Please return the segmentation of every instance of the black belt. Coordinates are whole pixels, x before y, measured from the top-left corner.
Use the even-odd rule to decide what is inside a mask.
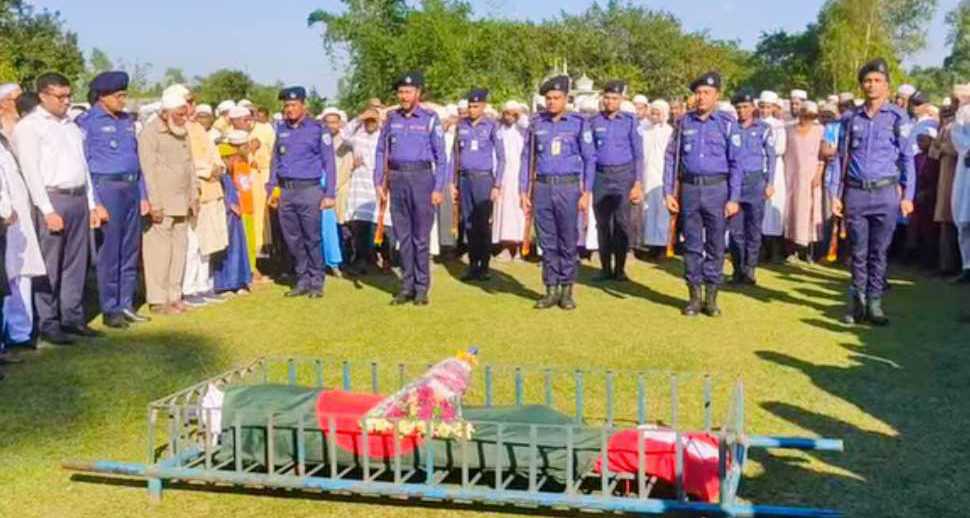
[[[402,172],[424,172],[432,170],[432,163],[428,161],[422,161],[418,162],[407,162],[391,163],[389,168],[391,171]]]
[[[611,175],[627,174],[634,170],[634,163],[626,163],[628,164],[614,165],[597,165],[596,170],[598,174]]]
[[[717,175],[698,175],[690,176],[686,175],[681,178],[682,183],[699,186],[711,186],[726,182],[728,179],[728,174],[719,174]]]
[[[537,175],[535,182],[553,185],[562,185],[575,184],[580,182],[581,174],[572,174],[570,175]]]
[[[473,178],[492,177],[492,171],[488,170],[460,170],[460,176],[468,178]]]
[[[878,190],[886,187],[899,185],[899,176],[892,176],[890,177],[886,177],[875,180],[858,180],[850,178],[846,178],[846,185],[851,188],[869,191]]]
[[[87,186],[81,186],[79,187],[69,188],[65,188],[49,187],[45,189],[49,193],[67,196],[82,196],[86,195],[87,190]]]
[[[759,170],[755,170],[753,171],[748,171],[744,173],[744,177],[747,178],[756,176],[760,176],[763,177],[766,173],[765,171]]]
[[[279,178],[279,186],[284,189],[300,189],[312,187],[320,187],[320,178],[312,179],[289,179]]]
[[[140,178],[139,173],[135,172],[130,173],[108,174],[92,173],[92,179],[95,183],[102,182],[110,182],[125,183],[129,184],[138,182]]]

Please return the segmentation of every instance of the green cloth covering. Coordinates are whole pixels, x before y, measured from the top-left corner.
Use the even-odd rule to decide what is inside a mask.
[[[305,460],[307,464],[323,463],[328,458],[324,431],[319,430],[316,405],[321,389],[282,385],[255,385],[251,386],[231,386],[226,389],[222,415],[223,430],[221,447],[217,455],[218,462],[233,459],[234,424],[238,418],[241,429],[241,456],[246,466],[255,461],[265,465],[267,457],[266,439],[269,414],[274,413],[274,463],[277,467],[296,461],[296,442],[298,423],[302,415],[304,426]],[[527,405],[520,407],[462,407],[464,419],[472,423],[476,429],[466,447],[470,470],[493,470],[499,461],[504,472],[527,473],[530,459],[530,425],[537,425],[537,471],[540,476],[544,475],[560,482],[565,481],[567,466],[567,429],[541,425],[574,425],[575,419],[544,405]],[[461,450],[459,440],[423,440],[416,451],[400,455],[402,469],[425,466],[426,455],[433,455],[436,469],[461,469]],[[574,474],[582,474],[592,468],[598,455],[601,441],[601,429],[580,424],[573,427]],[[342,443],[351,444],[351,436],[355,435],[352,448],[335,447],[339,467],[360,465],[361,435],[347,432]],[[502,450],[497,449],[498,423],[502,423]],[[375,468],[383,461],[372,457],[370,464]],[[388,451],[393,451],[393,440],[387,437]],[[393,464],[393,458],[384,458],[390,468]],[[338,437],[343,426],[337,424]],[[401,438],[402,445],[410,439]]]

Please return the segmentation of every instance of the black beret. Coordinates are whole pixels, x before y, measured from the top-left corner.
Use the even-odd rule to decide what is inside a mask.
[[[124,91],[128,89],[129,81],[129,77],[127,73],[123,71],[110,71],[100,73],[92,79],[89,85],[89,91],[88,98],[89,102],[93,104],[103,95],[109,95],[120,91]]]
[[[719,90],[721,86],[721,77],[719,73],[715,71],[709,71],[699,77],[690,83],[689,87],[692,92],[696,91],[697,88],[703,86],[708,86]]]
[[[403,86],[411,86],[417,88],[423,88],[424,84],[424,79],[423,74],[419,71],[412,71],[402,75],[394,84],[394,88],[397,89]]]
[[[307,95],[305,87],[298,86],[282,88],[279,93],[278,99],[283,101],[296,100],[304,101]]]
[[[917,107],[927,103],[928,101],[926,94],[922,90],[918,90],[909,97],[909,104],[914,107]]]
[[[540,95],[544,95],[549,92],[554,90],[563,92],[565,94],[569,94],[570,84],[570,78],[565,75],[561,75],[551,78],[542,84],[539,91]]]
[[[731,99],[732,104],[749,103],[755,103],[756,101],[755,97],[751,92],[746,90],[738,91]]]
[[[876,58],[866,63],[859,69],[858,78],[859,83],[862,83],[866,76],[870,73],[877,72],[883,74],[888,81],[889,77],[889,69],[886,61],[882,58]]]
[[[614,93],[622,95],[626,94],[626,82],[619,80],[613,80],[607,82],[604,88],[604,93]]]
[[[478,89],[473,89],[468,92],[466,99],[470,102],[486,102],[489,94],[489,90],[480,88]]]

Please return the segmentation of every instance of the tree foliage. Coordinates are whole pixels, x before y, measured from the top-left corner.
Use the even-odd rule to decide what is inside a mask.
[[[961,0],[957,6],[946,15],[945,22],[948,27],[947,42],[951,47],[951,51],[944,61],[944,68],[952,75],[953,79],[965,82],[970,79],[970,0]]]
[[[59,13],[46,10],[36,10],[22,0],[0,0],[0,75],[5,80],[13,80],[30,87],[34,79],[43,72],[58,71],[71,78],[76,78],[82,73],[84,65],[83,56],[78,46],[76,34],[65,29]]]

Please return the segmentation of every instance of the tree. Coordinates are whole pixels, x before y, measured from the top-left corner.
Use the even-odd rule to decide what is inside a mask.
[[[756,91],[771,90],[786,92],[796,88],[805,89],[815,89],[815,67],[819,54],[818,27],[811,23],[804,31],[797,33],[781,31],[762,33],[751,60],[756,71],[746,85]]]
[[[62,20],[59,13],[46,10],[36,11],[22,0],[0,0],[0,66],[0,71],[28,87],[39,74],[50,71],[56,71],[74,79],[78,78],[84,70],[84,58],[78,46],[76,34],[64,29]]]
[[[246,97],[255,85],[252,79],[245,73],[239,70],[221,69],[205,77],[196,78],[195,94],[203,102],[215,104],[227,99],[239,100]]]
[[[953,80],[964,82],[970,79],[970,0],[961,0],[959,4],[945,16],[945,22],[948,27],[947,44],[951,46],[951,52],[945,59],[943,65],[945,70],[951,74]]]

